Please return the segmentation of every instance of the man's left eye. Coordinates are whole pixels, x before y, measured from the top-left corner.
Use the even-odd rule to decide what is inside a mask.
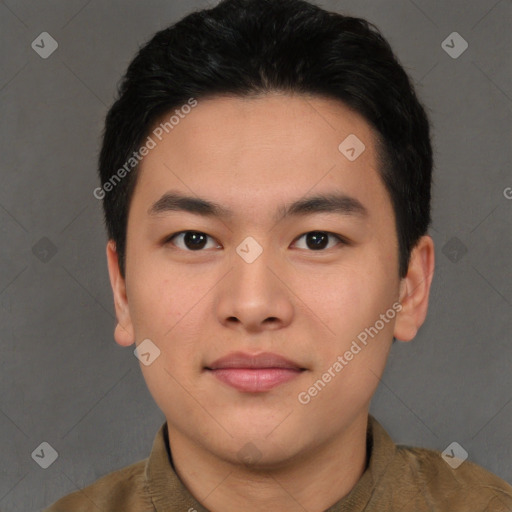
[[[348,243],[343,238],[338,235],[329,232],[321,231],[311,231],[300,236],[297,240],[299,240],[304,237],[306,237],[306,248],[308,248],[316,251],[332,247],[327,247],[329,236],[335,239],[341,244],[345,245]]]

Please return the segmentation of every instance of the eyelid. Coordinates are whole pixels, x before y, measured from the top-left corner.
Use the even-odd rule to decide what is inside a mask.
[[[314,253],[319,253],[326,252],[331,249],[338,247],[339,245],[344,246],[350,245],[350,241],[343,236],[326,230],[316,229],[318,230],[311,230],[307,231],[295,238],[292,243],[296,243],[300,239],[310,233],[314,233],[316,232],[323,233],[338,240],[339,243],[334,246],[327,249],[321,249],[317,251],[313,250],[305,249],[306,251]],[[219,246],[220,244],[212,236],[204,232],[191,229],[189,230],[184,230],[176,232],[170,235],[165,237],[162,243],[165,244],[171,243],[171,240],[179,235],[191,232],[202,234],[215,241]],[[200,249],[195,251],[187,249],[182,249],[178,247],[176,248],[188,252],[204,252],[206,249]]]

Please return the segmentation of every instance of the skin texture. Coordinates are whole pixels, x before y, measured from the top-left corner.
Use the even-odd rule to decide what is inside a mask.
[[[330,99],[274,93],[255,98],[219,97],[203,100],[144,158],[129,213],[127,233],[126,280],[120,276],[114,242],[107,243],[107,258],[118,323],[114,336],[120,346],[131,346],[149,337],[162,353],[150,366],[140,365],[150,392],[167,419],[172,454],[177,473],[195,497],[213,512],[281,510],[321,512],[349,493],[364,471],[367,463],[365,438],[369,405],[385,366],[393,335],[404,342],[413,339],[426,316],[434,265],[434,251],[432,237],[424,235],[413,251],[407,277],[398,279],[398,244],[391,201],[378,174],[373,131],[364,119],[341,103]],[[296,378],[263,393],[244,393],[225,385],[203,367],[232,351],[279,353],[307,369]],[[277,207],[312,194],[339,191],[358,199],[370,212],[367,218],[325,212],[277,221],[273,220]],[[148,208],[170,189],[214,201],[233,210],[232,218],[210,218],[179,211],[148,216]],[[347,351],[358,334],[374,324],[398,300],[402,308],[306,406],[297,400],[298,393],[306,391]],[[350,134],[355,134],[367,147],[355,161],[349,161],[337,147]],[[235,250],[247,236],[253,237],[264,251],[253,263],[246,263]],[[187,229],[210,235],[200,251],[186,245],[182,235],[165,244],[167,236]],[[331,237],[326,248],[317,251],[303,234],[313,231],[333,233],[348,238],[348,246]],[[246,465],[239,460],[249,442],[257,448],[255,462]]]

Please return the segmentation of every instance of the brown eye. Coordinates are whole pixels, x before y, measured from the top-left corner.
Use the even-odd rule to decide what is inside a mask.
[[[315,251],[320,251],[326,248],[331,248],[332,247],[327,247],[329,242],[329,237],[335,239],[340,243],[335,245],[341,244],[346,245],[346,242],[339,236],[332,233],[327,232],[323,231],[312,231],[302,235],[298,240],[306,236],[306,248]]]
[[[188,251],[199,251],[205,248],[208,241],[209,235],[201,232],[193,231],[183,231],[172,235],[165,240],[165,243],[171,243],[181,249]],[[181,246],[172,241],[175,239],[181,241]]]

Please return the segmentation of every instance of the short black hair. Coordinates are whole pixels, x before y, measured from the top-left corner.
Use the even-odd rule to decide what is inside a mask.
[[[417,97],[411,81],[387,42],[374,25],[366,20],[327,11],[304,0],[225,0],[212,8],[193,12],[174,24],[158,32],[140,48],[119,84],[116,100],[106,115],[99,161],[99,173],[102,185],[107,184],[96,197],[103,199],[104,217],[109,239],[115,242],[121,274],[125,278],[125,260],[128,211],[137,180],[137,166],[115,176],[143,143],[156,122],[165,114],[190,102],[222,95],[249,97],[274,92],[309,95],[338,100],[362,116],[374,130],[379,164],[379,173],[389,194],[394,212],[399,248],[399,278],[407,274],[411,251],[430,226],[430,205],[433,160],[428,117]]]

